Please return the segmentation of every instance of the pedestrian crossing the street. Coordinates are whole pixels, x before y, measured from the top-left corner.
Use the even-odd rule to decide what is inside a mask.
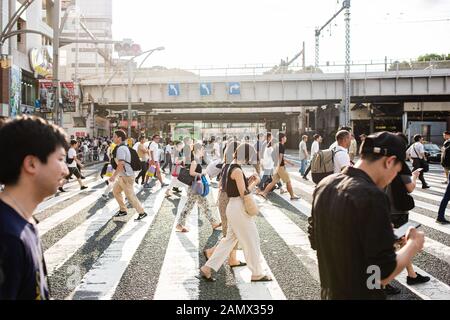
[[[166,187],[161,188],[158,181],[150,190],[135,184],[135,191],[148,216],[140,221],[134,221],[138,214],[130,207],[126,216],[118,218],[113,217],[119,207],[112,195],[106,200],[102,198],[106,185],[98,175],[101,165],[91,167],[85,181],[89,188],[80,192],[76,182],[66,185],[67,192],[49,198],[40,205],[35,214],[46,260],[52,297],[56,299],[91,300],[108,299],[181,300],[269,300],[320,299],[320,283],[316,253],[310,246],[307,230],[307,219],[311,214],[311,206],[314,183],[303,179],[294,166],[288,169],[294,189],[301,199],[293,202],[287,193],[282,194],[277,190],[270,194],[267,200],[255,195],[261,213],[255,218],[260,236],[264,269],[274,280],[270,282],[252,283],[250,270],[246,266],[230,268],[226,262],[214,276],[218,281],[211,283],[198,279],[199,269],[206,261],[202,250],[214,246],[221,237],[221,231],[212,229],[207,219],[195,205],[188,218],[186,226],[189,232],[181,233],[176,231],[177,218],[181,213],[187,199],[185,190],[179,195],[165,196]],[[413,259],[414,269],[420,274],[432,278],[429,282],[417,285],[407,285],[405,270],[393,283],[403,291],[391,299],[450,299],[450,226],[436,224],[437,210],[445,189],[443,172],[437,167],[432,166],[433,170],[424,176],[432,188],[422,190],[419,183],[413,194],[416,206],[410,213],[410,220],[421,223],[426,237],[424,250]],[[217,206],[218,191],[216,183],[211,183],[210,193],[207,197],[214,215],[219,218]],[[238,249],[238,260],[245,261],[243,251]],[[253,174],[253,169],[249,167],[244,170]],[[165,177],[167,183],[171,177]]]

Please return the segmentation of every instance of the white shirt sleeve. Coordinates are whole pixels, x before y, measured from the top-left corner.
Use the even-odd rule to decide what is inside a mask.
[[[316,141],[315,140],[312,144],[311,149],[311,157],[316,153],[319,151],[319,143]]]
[[[341,172],[341,169],[346,166],[350,166],[350,159],[349,154],[345,151],[341,149],[341,151],[335,153],[334,158],[334,173],[338,173]],[[336,149],[337,152],[340,149]]]

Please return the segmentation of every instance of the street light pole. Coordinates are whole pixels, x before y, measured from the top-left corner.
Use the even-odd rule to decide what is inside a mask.
[[[131,102],[132,78],[132,63],[133,59],[130,59],[127,64],[128,64],[128,122],[128,137],[131,137],[131,126],[132,110]]]
[[[140,67],[142,66],[145,61],[154,51],[158,51],[166,49],[163,47],[159,47],[154,49],[153,49],[143,52],[140,54],[129,59],[127,63],[128,67],[128,87],[127,91],[128,109],[128,137],[131,137],[132,113],[132,85],[134,81],[134,78],[132,78],[132,62],[138,57],[144,55],[142,54],[147,54],[147,55],[139,66]]]

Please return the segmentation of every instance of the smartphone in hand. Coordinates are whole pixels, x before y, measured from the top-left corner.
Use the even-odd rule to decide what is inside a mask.
[[[416,222],[409,222],[396,229],[394,229],[394,234],[397,240],[398,240],[405,236],[407,231],[408,231],[409,227],[419,228],[422,225]]]

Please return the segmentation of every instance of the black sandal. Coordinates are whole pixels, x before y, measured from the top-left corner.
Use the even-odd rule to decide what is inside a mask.
[[[250,280],[253,282],[260,282],[273,281],[273,279],[266,275],[262,277],[263,278],[252,280],[254,279]]]
[[[230,265],[230,268],[241,267],[243,267],[247,265],[247,263],[241,261],[240,260],[238,265]]]

